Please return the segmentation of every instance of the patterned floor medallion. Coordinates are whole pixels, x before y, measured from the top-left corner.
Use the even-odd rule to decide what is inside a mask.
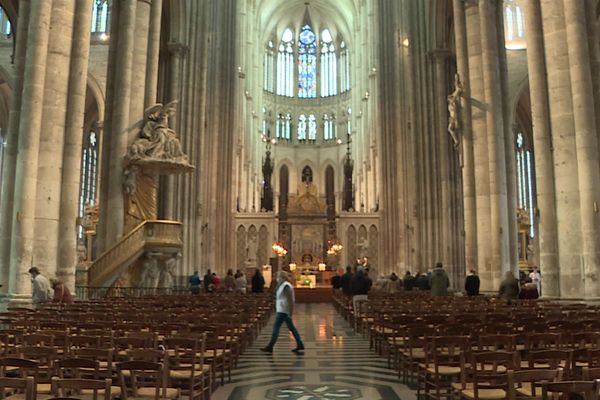
[[[338,400],[336,399],[351,400],[360,399],[362,396],[359,389],[334,385],[304,385],[300,386],[294,386],[277,388],[268,390],[266,396],[267,399],[276,400]]]

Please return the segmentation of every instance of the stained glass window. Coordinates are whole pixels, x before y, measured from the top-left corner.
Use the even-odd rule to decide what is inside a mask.
[[[534,162],[532,153],[526,145],[523,133],[519,132],[517,135],[516,143],[517,157],[517,188],[518,208],[528,211],[530,221],[534,222],[534,213],[535,205],[534,201],[535,197],[533,164]],[[532,239],[534,236],[534,225],[532,222],[529,234]]]
[[[339,61],[340,79],[340,92],[342,93],[346,92],[350,90],[350,66],[348,54],[348,50],[345,42],[343,40],[340,44],[340,57]]]
[[[298,119],[297,135],[297,139],[300,141],[305,141],[307,138],[307,118],[305,114],[301,114]]]
[[[317,75],[316,36],[309,25],[305,25],[302,29],[299,39],[298,58],[298,98],[316,98]]]
[[[10,22],[8,16],[5,11],[1,6],[0,8],[0,27],[2,35],[3,38],[7,39],[11,37],[12,35],[12,27]]]
[[[292,115],[291,113],[287,113],[285,119],[285,127],[283,139],[289,141],[291,140],[292,120]]]
[[[4,130],[0,128],[0,201],[2,198],[2,185],[4,170],[4,159],[6,143]]]
[[[262,110],[263,116],[261,130],[261,136],[262,134],[264,138],[265,137],[268,135],[268,120],[267,118],[268,116],[266,107],[263,107]]]
[[[294,93],[294,67],[293,34],[289,28],[284,31],[278,51],[277,66],[277,94],[282,96],[293,97]]]
[[[324,97],[332,96],[337,94],[337,60],[335,50],[335,46],[333,43],[331,35],[327,29],[323,31],[322,36],[320,64],[321,84],[321,96]]]
[[[109,25],[109,0],[94,0],[92,14],[91,33],[108,33]]]
[[[335,116],[332,114],[325,114],[324,113],[323,118],[324,140],[327,141],[333,140],[337,138],[335,127]]]
[[[308,139],[311,141],[316,141],[317,133],[317,120],[315,115],[314,114],[310,114],[308,118]]]
[[[274,91],[274,53],[273,42],[269,41],[267,46],[265,50],[264,59],[264,72],[263,81],[264,79],[263,89],[268,92],[273,93]]]
[[[523,10],[520,4],[520,0],[504,0],[504,14],[505,36],[506,47],[509,49],[524,49],[526,45],[525,41],[524,20]]]
[[[83,218],[86,205],[94,205],[96,201],[97,186],[98,178],[98,164],[99,138],[95,129],[93,129],[85,136],[82,150],[80,184],[79,209],[79,217]],[[79,238],[83,238],[83,231],[80,226],[78,233]]]

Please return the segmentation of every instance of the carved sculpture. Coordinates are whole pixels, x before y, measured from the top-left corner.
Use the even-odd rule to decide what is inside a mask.
[[[460,123],[461,97],[464,91],[459,75],[455,74],[454,84],[455,88],[453,92],[447,97],[448,103],[448,132],[450,133],[455,149],[460,145],[460,130],[461,128]]]
[[[158,288],[167,289],[173,289],[175,281],[174,274],[175,268],[178,260],[183,256],[179,252],[168,258],[163,261],[160,270],[160,275],[158,283]]]
[[[175,113],[177,101],[173,101],[165,105],[159,103],[147,108],[144,113],[144,118],[142,126],[137,137],[130,145],[125,159],[127,165],[135,164],[143,165],[145,170],[151,169],[156,170],[158,174],[182,172],[187,172],[194,168],[189,164],[187,156],[183,153],[180,142],[176,135],[175,131],[169,127],[169,117]]]

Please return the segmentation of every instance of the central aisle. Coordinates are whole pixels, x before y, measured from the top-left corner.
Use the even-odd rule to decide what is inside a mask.
[[[386,361],[370,351],[368,341],[355,333],[330,304],[297,304],[294,317],[294,321],[303,339],[306,349],[303,355],[296,355],[290,351],[296,344],[284,324],[272,355],[260,352],[260,348],[266,345],[270,337],[274,316],[270,321],[257,340],[240,358],[238,368],[232,372],[232,383],[219,388],[213,395],[213,400],[248,400],[269,399],[306,400],[329,399],[409,400],[416,399],[415,393],[399,382],[396,371],[387,369]]]

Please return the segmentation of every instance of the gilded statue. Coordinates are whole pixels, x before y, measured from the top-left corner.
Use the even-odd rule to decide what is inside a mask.
[[[464,91],[464,88],[460,80],[460,76],[456,73],[454,83],[455,88],[453,92],[447,97],[448,103],[448,112],[449,116],[448,125],[448,131],[450,134],[455,148],[459,147],[460,141],[460,119],[461,97]]]

